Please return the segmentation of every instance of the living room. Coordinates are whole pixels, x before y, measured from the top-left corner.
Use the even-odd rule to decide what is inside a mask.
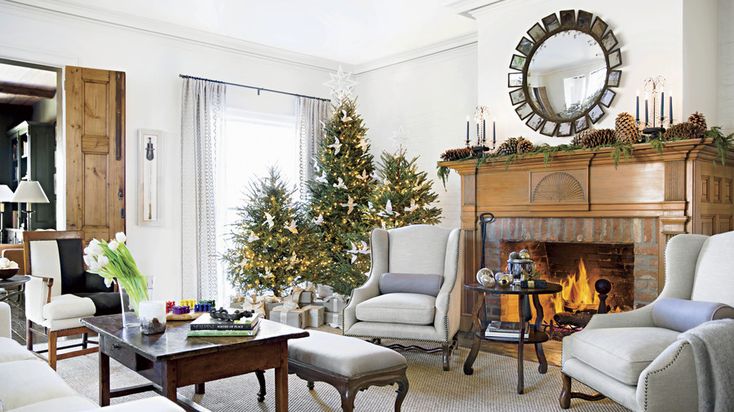
[[[730,277],[734,238],[734,2],[730,0],[618,1],[471,0],[323,2],[195,0],[0,0],[0,337],[0,410],[235,410],[240,411],[423,410],[734,411],[732,349],[734,306]]]

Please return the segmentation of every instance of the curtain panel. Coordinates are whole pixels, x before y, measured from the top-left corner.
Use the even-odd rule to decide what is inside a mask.
[[[224,114],[226,95],[226,86],[220,83],[188,78],[183,80],[182,94],[181,155],[182,171],[181,175],[182,207],[182,298],[213,299],[217,297],[216,211],[215,202],[216,195],[215,190],[216,186],[215,173],[217,140],[221,138],[224,127]]]
[[[323,125],[328,119],[330,108],[330,102],[311,98],[301,97],[297,97],[297,132],[299,136],[300,176],[300,183],[299,187],[301,195],[301,199],[305,199],[307,195],[307,182],[314,177],[314,170],[315,156],[324,136],[324,129]]]

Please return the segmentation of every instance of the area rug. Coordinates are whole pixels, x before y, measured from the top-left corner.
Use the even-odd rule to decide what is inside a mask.
[[[410,389],[403,406],[404,411],[559,411],[558,398],[561,388],[560,370],[556,367],[549,367],[547,375],[537,373],[537,363],[526,361],[525,370],[526,394],[516,395],[516,359],[482,352],[474,364],[475,374],[467,377],[462,371],[462,363],[468,353],[468,349],[460,348],[453,354],[450,372],[442,371],[440,356],[413,352],[405,354],[409,363],[408,374]],[[193,386],[179,389],[179,393],[187,397],[192,397],[196,402],[213,411],[274,411],[273,392],[273,372],[266,373],[268,394],[264,403],[258,403],[256,399],[257,381],[253,374],[206,383],[206,395],[193,395]],[[306,412],[340,411],[340,396],[333,387],[317,382],[315,391],[308,391],[306,383],[292,374],[289,380],[289,405],[291,411]],[[93,400],[98,400],[98,358],[96,354],[59,361],[58,372],[74,389]],[[355,411],[393,411],[396,387],[374,387],[357,394]],[[112,360],[111,365],[112,388],[143,383],[147,380]],[[591,402],[573,400],[571,412],[589,412],[624,411],[628,410],[611,401]],[[112,404],[141,397],[152,396],[152,392],[113,399]],[[576,383],[575,390],[591,391]]]

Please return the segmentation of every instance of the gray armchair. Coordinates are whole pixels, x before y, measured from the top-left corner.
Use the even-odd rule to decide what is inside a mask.
[[[669,240],[666,251],[666,282],[658,300],[640,309],[623,313],[595,315],[583,331],[566,337],[563,341],[563,358],[562,363],[563,389],[560,399],[561,408],[570,408],[571,397],[593,400],[607,397],[630,409],[637,411],[698,411],[698,398],[697,379],[693,353],[689,343],[678,339],[679,332],[655,326],[652,310],[661,297],[721,303],[734,306],[734,262],[732,255],[734,248],[734,231],[709,237],[701,235],[678,235]],[[570,391],[573,378],[601,393],[595,396]]]
[[[442,348],[428,349],[417,346],[390,345],[396,349],[418,349],[430,352],[443,352],[443,369],[448,371],[451,354],[456,345],[456,336],[459,329],[462,279],[459,275],[462,264],[460,253],[461,230],[457,229],[449,230],[427,225],[416,225],[390,230],[375,229],[371,235],[371,269],[367,283],[353,291],[351,299],[344,312],[344,335],[371,339],[378,343],[382,339],[434,342],[440,344]],[[436,296],[413,293],[398,293],[380,294],[380,277],[387,272],[407,274],[443,275],[443,280]]]

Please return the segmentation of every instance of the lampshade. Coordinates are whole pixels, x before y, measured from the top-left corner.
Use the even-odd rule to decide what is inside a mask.
[[[0,185],[0,202],[10,202],[13,196],[13,191],[6,185]]]
[[[35,181],[21,181],[14,194],[10,202],[19,203],[50,203],[39,182]]]

